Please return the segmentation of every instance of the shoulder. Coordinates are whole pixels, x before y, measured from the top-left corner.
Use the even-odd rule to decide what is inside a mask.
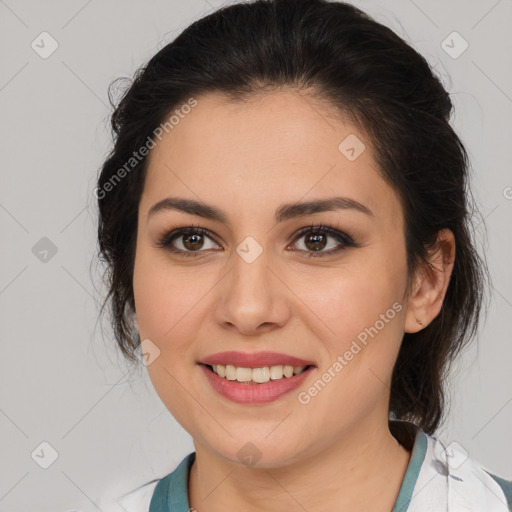
[[[153,510],[162,510],[162,505],[167,503],[167,498],[171,493],[174,500],[181,505],[185,510],[188,509],[188,503],[187,486],[189,471],[192,464],[195,459],[195,451],[185,456],[175,469],[161,478],[156,478],[117,498],[116,503],[119,508],[111,509],[103,509],[102,507],[103,512],[149,512],[151,506]]]
[[[121,496],[116,500],[120,507],[119,512],[148,512],[149,510],[151,500],[155,489],[160,480],[159,478],[146,483],[134,490]]]
[[[491,476],[498,484],[504,493],[507,500],[508,507],[512,512],[512,480],[506,480],[486,470],[484,471]]]
[[[470,510],[492,512],[512,512],[512,482],[496,475],[491,472],[477,460],[471,457],[467,451],[458,443],[454,441],[447,445],[435,436],[426,435],[427,441],[424,460],[419,473],[415,489],[418,495],[418,499],[412,499],[410,512],[429,510]],[[427,501],[436,506],[429,508],[424,506]]]

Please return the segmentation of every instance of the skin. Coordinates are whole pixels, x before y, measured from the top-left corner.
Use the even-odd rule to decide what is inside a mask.
[[[301,92],[285,89],[254,97],[247,103],[232,103],[217,93],[197,97],[198,105],[150,151],[147,177],[140,203],[133,285],[141,340],[150,339],[161,352],[147,368],[151,381],[166,407],[193,438],[197,458],[191,469],[188,491],[190,506],[201,512],[233,510],[302,511],[363,510],[392,511],[411,453],[394,438],[388,427],[388,406],[392,371],[404,333],[421,330],[439,313],[453,266],[455,246],[451,231],[441,231],[439,248],[431,257],[437,271],[415,275],[411,295],[404,301],[407,277],[403,214],[397,194],[379,175],[369,140],[352,125]],[[272,350],[314,361],[317,367],[301,387],[268,404],[236,404],[215,393],[197,364],[202,357],[226,350],[255,351]],[[350,346],[357,335],[373,324],[397,301],[403,308],[306,406],[297,400],[298,393],[309,388]],[[351,209],[317,213],[275,224],[274,211],[284,203],[326,198],[340,194],[362,203],[374,213],[373,217]],[[178,256],[156,245],[159,239],[175,228],[187,227],[192,223],[211,231],[196,257]],[[173,210],[147,215],[151,206],[169,195],[203,201],[225,211],[230,225]],[[322,256],[309,258],[311,235],[294,236],[301,228],[321,222],[351,235],[360,246],[325,254],[340,244],[329,234]],[[366,144],[366,149],[355,161],[349,161],[337,147],[351,133]],[[256,239],[264,252],[249,265],[235,250],[248,235]],[[255,445],[262,457],[253,466],[245,466],[236,453],[249,441]],[[174,240],[174,248],[194,252],[194,247],[182,235]]]

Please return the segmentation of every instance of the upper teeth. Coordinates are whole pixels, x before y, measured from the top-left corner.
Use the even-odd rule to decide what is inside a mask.
[[[277,365],[269,367],[251,368],[243,367],[239,367],[232,365],[219,365],[212,365],[212,370],[221,377],[223,377],[229,380],[236,380],[239,382],[248,382],[253,381],[259,383],[264,383],[270,380],[275,380],[282,379],[283,375],[288,378],[300,373],[304,370],[305,366],[294,367],[290,365]]]

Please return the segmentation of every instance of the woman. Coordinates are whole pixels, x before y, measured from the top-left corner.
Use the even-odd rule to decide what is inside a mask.
[[[319,0],[263,0],[226,7],[194,23],[142,67],[112,115],[115,145],[98,178],[100,254],[108,264],[109,295],[113,324],[120,350],[134,363],[139,349],[156,391],[172,415],[192,436],[195,448],[174,471],[124,497],[124,509],[132,511],[308,510],[370,510],[374,512],[461,510],[511,511],[512,483],[485,470],[457,442],[445,447],[434,435],[445,415],[443,383],[450,364],[476,332],[487,273],[471,239],[466,150],[449,124],[451,99],[424,59],[392,31],[349,4]]]

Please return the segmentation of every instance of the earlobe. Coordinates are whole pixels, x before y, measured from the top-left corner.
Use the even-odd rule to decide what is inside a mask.
[[[408,303],[406,314],[404,330],[408,333],[415,333],[427,326],[440,313],[453,270],[455,258],[455,241],[453,233],[448,229],[443,229],[438,234],[436,248],[429,258],[430,265],[424,265],[418,271],[415,284]]]

